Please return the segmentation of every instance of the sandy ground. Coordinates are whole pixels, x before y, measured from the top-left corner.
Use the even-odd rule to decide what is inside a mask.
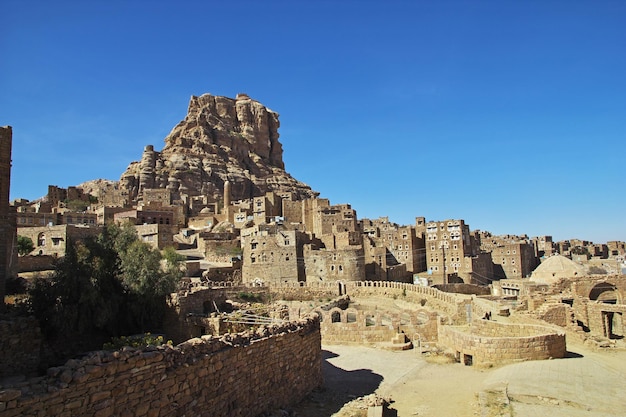
[[[590,416],[595,417],[626,416],[626,351],[596,352],[580,344],[568,342],[568,358],[543,361],[529,361],[488,369],[466,366],[456,363],[437,363],[422,356],[417,350],[391,351],[361,346],[322,345],[324,359],[323,368],[325,381],[323,388],[315,392],[292,410],[292,415],[304,417],[338,417],[367,416],[367,407],[353,399],[374,393],[392,399],[391,407],[398,416],[448,417],[491,416],[519,417],[548,415],[558,417]]]

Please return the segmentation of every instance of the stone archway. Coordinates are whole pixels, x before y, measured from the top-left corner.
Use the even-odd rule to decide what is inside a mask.
[[[589,300],[596,301],[608,304],[621,304],[621,298],[616,286],[613,284],[606,282],[602,282],[595,285],[591,290],[589,294]]]

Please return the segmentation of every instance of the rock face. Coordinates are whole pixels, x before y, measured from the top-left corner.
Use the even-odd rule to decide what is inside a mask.
[[[165,147],[159,153],[151,145],[146,146],[140,161],[131,163],[120,179],[120,187],[127,190],[131,200],[140,199],[144,189],[155,188],[167,188],[175,199],[184,196],[208,195],[218,199],[223,195],[224,181],[230,181],[233,200],[261,195],[268,191],[283,192],[293,192],[298,200],[319,195],[305,184],[298,181],[285,172],[282,157],[282,146],[278,139],[279,115],[243,93],[234,99],[206,94],[198,97],[192,96],[185,119],[176,126],[165,139]]]

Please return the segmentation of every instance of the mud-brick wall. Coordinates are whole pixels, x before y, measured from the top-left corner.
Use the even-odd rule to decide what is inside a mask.
[[[19,317],[2,320],[0,320],[0,377],[19,375],[32,375],[36,373],[40,360],[40,354],[42,338],[39,326],[37,320],[32,317]]]
[[[566,350],[565,334],[543,326],[529,326],[510,324],[500,324],[482,320],[475,320],[471,326],[456,327],[452,326],[441,326],[439,330],[439,344],[454,350],[462,355],[471,355],[473,364],[489,364],[504,363],[522,360],[535,360],[564,357]],[[486,336],[490,333],[494,336]],[[526,334],[533,334],[531,337]]]
[[[254,332],[225,335],[220,338],[208,336],[189,340],[175,347],[157,347],[142,349],[130,349],[113,352],[100,351],[91,353],[81,360],[70,360],[63,367],[49,368],[47,377],[32,379],[19,385],[0,387],[0,413],[3,417],[22,416],[62,416],[127,417],[150,416],[253,417],[267,410],[292,405],[322,383],[319,321],[315,316],[281,325],[262,327]]]

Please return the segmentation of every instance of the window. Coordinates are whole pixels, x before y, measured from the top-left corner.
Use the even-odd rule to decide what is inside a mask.
[[[257,248],[258,244],[257,242],[252,242],[251,245],[251,249],[253,250]]]

